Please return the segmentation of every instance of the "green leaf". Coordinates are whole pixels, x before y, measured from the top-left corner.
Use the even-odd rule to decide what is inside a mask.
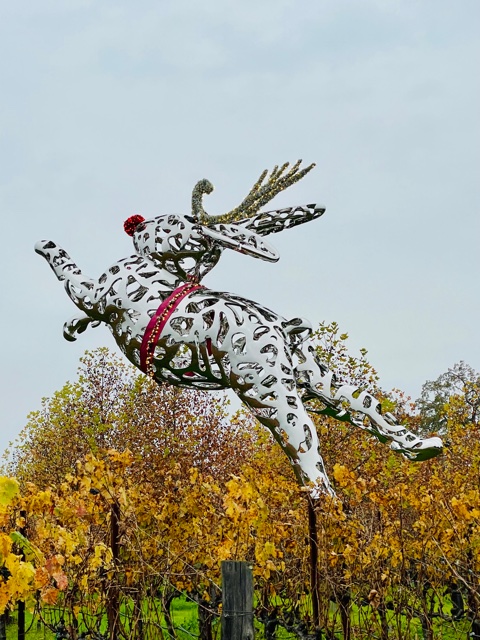
[[[19,531],[14,531],[10,533],[10,537],[15,544],[22,550],[25,555],[25,558],[30,561],[36,559],[44,563],[44,557],[41,551],[34,545],[23,535]]]

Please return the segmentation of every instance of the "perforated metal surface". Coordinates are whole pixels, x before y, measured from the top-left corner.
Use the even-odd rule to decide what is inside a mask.
[[[176,302],[177,306],[162,317],[162,330],[154,345],[147,373],[160,382],[201,389],[233,389],[263,425],[269,429],[288,457],[300,483],[313,483],[313,496],[333,492],[323,465],[316,430],[308,411],[327,414],[366,430],[412,460],[422,460],[441,453],[442,443],[439,438],[419,439],[388,414],[382,417],[378,401],[369,394],[335,380],[334,374],[316,359],[314,349],[308,340],[310,323],[298,318],[288,320],[257,303],[229,293],[201,288],[195,289]],[[72,341],[91,324],[105,323],[110,329],[121,350],[132,363],[141,367],[140,352],[147,327],[161,304],[187,282],[198,283],[216,265],[226,247],[269,262],[278,260],[278,253],[262,237],[316,219],[325,209],[314,204],[261,213],[251,212],[243,219],[237,210],[234,217],[210,218],[201,207],[201,194],[209,191],[198,189],[193,215],[164,215],[139,223],[133,235],[135,254],[117,262],[96,280],[84,276],[65,251],[50,241],[40,241],[35,248],[49,263],[58,278],[64,282],[67,293],[82,313],[64,324],[64,336]]]

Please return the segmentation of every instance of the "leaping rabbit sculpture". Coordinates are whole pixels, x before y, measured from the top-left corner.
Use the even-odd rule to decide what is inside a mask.
[[[34,249],[46,259],[81,313],[64,325],[64,337],[72,341],[90,325],[107,324],[121,350],[131,362],[160,383],[199,389],[233,389],[262,424],[269,429],[288,457],[300,484],[310,484],[313,497],[333,493],[321,456],[316,429],[309,415],[311,411],[332,416],[369,432],[411,460],[425,460],[442,452],[442,441],[437,437],[421,439],[406,429],[389,413],[382,415],[379,402],[367,392],[340,382],[317,357],[309,339],[311,328],[308,322],[300,318],[288,320],[255,302],[232,294],[209,289],[199,283],[217,263],[224,249],[228,248],[256,258],[276,262],[279,257],[275,249],[265,241],[264,237],[319,218],[326,209],[315,204],[264,212],[258,211],[278,193],[301,179],[314,165],[301,169],[299,161],[290,168],[288,164],[263,172],[241,205],[225,215],[211,217],[203,210],[203,195],[214,190],[210,182],[202,180],[193,189],[191,215],[167,214],[147,220],[134,215],[125,222],[125,229],[133,238],[135,253],[111,266],[96,280],[85,276],[66,252],[52,241],[39,241]]]

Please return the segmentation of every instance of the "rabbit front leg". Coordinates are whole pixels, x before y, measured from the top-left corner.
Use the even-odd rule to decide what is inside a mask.
[[[97,284],[94,280],[84,276],[78,266],[73,262],[68,253],[52,241],[40,241],[35,244],[35,251],[46,259],[52,269],[59,280],[64,282],[67,293],[76,306],[90,318],[95,319],[100,319],[95,312],[94,307],[94,300]]]
[[[65,323],[63,329],[63,335],[66,340],[70,342],[76,341],[76,334],[80,334],[84,332],[90,324],[93,328],[99,326],[100,321],[94,320],[85,314],[79,315],[81,316],[76,315]]]

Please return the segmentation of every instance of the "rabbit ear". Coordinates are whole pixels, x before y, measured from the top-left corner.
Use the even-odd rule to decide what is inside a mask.
[[[263,211],[251,217],[240,220],[236,224],[255,232],[259,235],[263,236],[279,232],[316,219],[323,215],[325,211],[325,207],[317,204],[309,204],[305,205],[298,205],[291,207],[270,211]]]
[[[213,225],[207,226],[202,226],[201,231],[203,235],[211,238],[221,246],[232,249],[238,252],[271,262],[277,262],[280,257],[276,249],[255,232],[235,224],[228,224],[221,223]]]

